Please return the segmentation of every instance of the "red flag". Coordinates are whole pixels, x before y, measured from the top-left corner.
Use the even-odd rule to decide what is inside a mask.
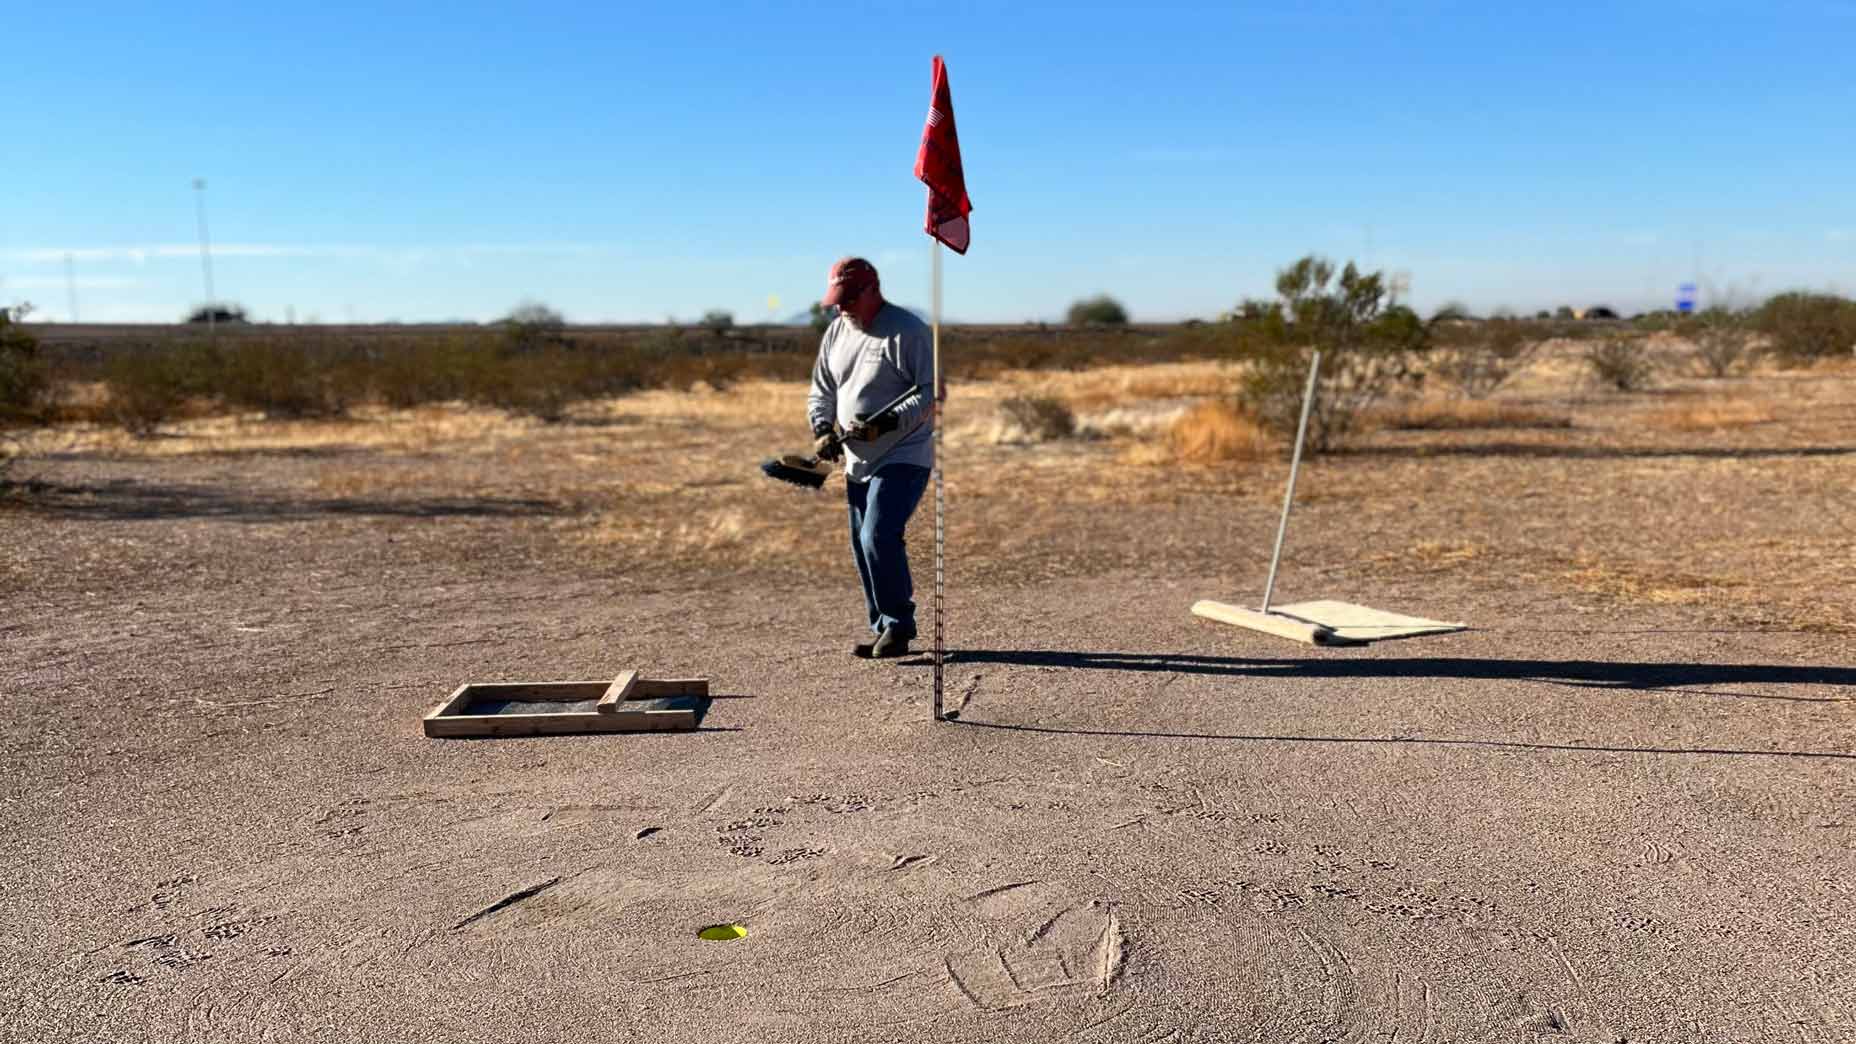
[[[963,256],[970,244],[970,231],[967,217],[972,207],[966,191],[946,68],[942,58],[936,55],[932,67],[933,87],[932,98],[915,167],[915,176],[928,186],[925,232]]]

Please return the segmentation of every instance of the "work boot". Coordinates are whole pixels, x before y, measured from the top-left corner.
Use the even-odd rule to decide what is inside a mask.
[[[910,638],[892,628],[884,630],[871,647],[870,657],[876,659],[902,657],[909,653]]]
[[[874,639],[873,641],[856,643],[853,647],[852,654],[854,657],[866,659],[872,658],[873,654],[873,649],[877,643]]]

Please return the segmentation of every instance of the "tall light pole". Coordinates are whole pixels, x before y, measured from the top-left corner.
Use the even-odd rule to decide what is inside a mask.
[[[75,288],[73,255],[68,251],[65,256],[65,272],[67,279],[67,288],[70,311],[70,322],[74,325],[79,322],[77,300]]]
[[[208,232],[204,198],[206,183],[204,178],[195,178],[192,183],[196,194],[196,204],[206,298],[206,305],[209,328],[209,339],[215,332],[215,319],[216,306],[214,301]]]

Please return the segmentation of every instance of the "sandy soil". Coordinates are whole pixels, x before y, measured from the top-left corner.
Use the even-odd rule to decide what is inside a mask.
[[[68,431],[39,446],[33,499],[0,512],[0,694],[5,696],[0,986],[3,1040],[652,1041],[1827,1041],[1856,1039],[1856,619],[1849,608],[1856,392],[1847,370],[1781,374],[1614,397],[1559,385],[1549,368],[1516,396],[1571,418],[1571,428],[1379,433],[1307,467],[1279,595],[1335,598],[1472,623],[1470,632],[1355,649],[1311,649],[1190,617],[1194,599],[1252,600],[1261,589],[1286,464],[1276,459],[1195,470],[1134,463],[1126,439],[1024,446],[992,435],[991,403],[1052,377],[967,389],[950,430],[952,722],[930,723],[926,662],[870,663],[846,656],[859,613],[837,499],[764,486],[752,462],[799,439],[794,387],[634,398],[553,427],[436,411],[309,428],[206,422],[150,444]],[[424,739],[418,718],[462,680],[599,679],[631,666],[657,676],[705,675],[724,693],[700,733],[478,741]],[[1689,406],[1725,395],[1767,407],[1691,431]],[[746,926],[744,940],[704,942],[697,930],[724,921]],[[913,537],[923,578],[930,528]]]

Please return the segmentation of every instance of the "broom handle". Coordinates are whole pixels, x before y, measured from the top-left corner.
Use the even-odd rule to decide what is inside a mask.
[[[893,412],[909,399],[925,391],[921,386],[915,386],[903,392],[890,402],[865,419],[865,424]],[[833,436],[834,444],[842,444],[846,438],[846,432],[835,432]]]
[[[1268,614],[1282,548],[1287,530],[1309,414],[1315,392],[1321,354],[1317,349],[1313,355],[1303,401],[1282,513],[1260,611]]]

